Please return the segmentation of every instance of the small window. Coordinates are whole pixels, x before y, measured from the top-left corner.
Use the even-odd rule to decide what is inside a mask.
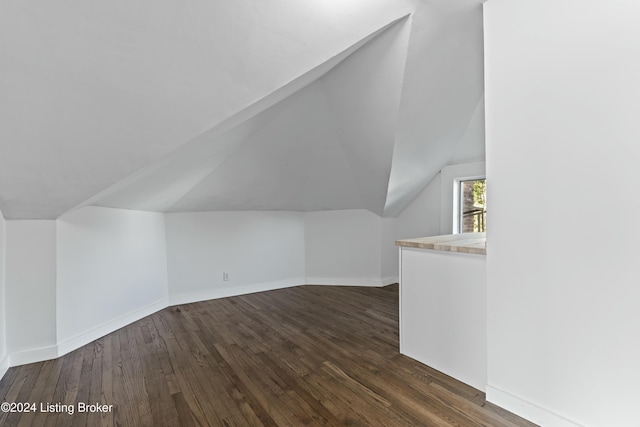
[[[486,179],[474,179],[472,180],[463,180],[459,181],[460,186],[459,191],[460,198],[459,207],[459,233],[478,232],[486,232]]]

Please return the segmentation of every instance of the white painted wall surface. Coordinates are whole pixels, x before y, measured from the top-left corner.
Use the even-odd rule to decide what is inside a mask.
[[[395,245],[397,230],[397,222],[396,218],[382,218],[381,223],[382,230],[381,231],[381,277],[384,284],[397,283],[399,279],[398,256],[398,250]]]
[[[304,217],[305,227],[306,283],[313,284],[379,286],[383,285],[381,274],[381,227],[382,221],[380,217],[368,211],[362,210],[347,210],[345,211],[330,211],[306,213]]]
[[[5,220],[1,210],[0,212],[0,379],[2,378],[9,366],[9,362],[6,341],[7,328],[6,327],[6,309],[5,286],[6,258],[6,241]]]
[[[401,252],[402,265],[400,295],[400,352],[472,386],[480,390],[485,390],[487,374],[486,335],[486,258],[482,255],[477,255],[426,250],[402,247]]]
[[[487,132],[487,173],[491,222],[488,231],[488,400],[546,426],[640,426],[640,341],[637,336],[640,329],[640,262],[640,232],[636,226],[640,209],[637,185],[640,180],[640,127],[637,122],[640,115],[640,2],[620,0],[490,0],[485,5]]]
[[[56,357],[56,222],[52,220],[15,220],[6,222],[6,271],[5,282],[7,341],[7,348],[12,366]]]
[[[480,161],[484,161],[486,153],[485,152],[485,101],[483,95],[479,101],[463,136],[456,146],[456,149],[449,161],[449,164],[459,164]]]
[[[304,241],[305,235],[303,214],[295,212],[255,212],[220,212],[170,213],[165,216],[167,235],[167,250],[170,303],[176,304],[304,284]],[[229,281],[223,281],[223,272],[229,273]]]
[[[58,219],[58,281],[57,302],[58,308],[57,323],[60,354],[63,354],[167,306],[168,290],[164,214],[96,207],[86,207],[69,213]]]
[[[438,174],[398,216],[393,218],[382,218],[382,278],[394,278],[397,282],[399,274],[398,247],[394,245],[396,240],[418,237],[430,236],[439,234],[440,199],[440,174]]]
[[[441,178],[441,174],[437,174],[433,179],[422,191],[396,218],[396,228],[397,236],[396,240],[402,239],[431,236],[442,234],[440,228]]]

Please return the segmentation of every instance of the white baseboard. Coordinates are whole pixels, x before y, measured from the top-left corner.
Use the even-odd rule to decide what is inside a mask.
[[[10,355],[6,354],[0,359],[0,380],[2,379],[8,370],[10,366],[9,356]]]
[[[17,366],[54,359],[64,355],[123,327],[167,307],[168,301],[168,297],[163,299],[112,320],[61,342],[56,345],[11,353],[8,358],[9,360],[9,366]]]
[[[132,323],[152,314],[169,306],[188,303],[272,290],[301,285],[304,278],[297,278],[282,281],[272,282],[214,290],[190,294],[176,295],[165,298],[93,328],[85,332],[64,340],[56,345],[11,353],[0,361],[0,373],[4,374],[9,367],[39,362],[56,358],[64,355]],[[7,369],[2,370],[5,364]]]
[[[115,331],[154,313],[167,307],[168,305],[168,296],[160,300],[109,321],[82,333],[58,343],[57,350],[57,357],[62,356],[81,347]]]
[[[309,285],[339,286],[350,286],[373,287],[382,287],[397,282],[397,279],[391,277],[382,279],[376,278],[346,278],[306,277],[305,283]]]
[[[50,346],[27,350],[9,353],[9,363],[11,367],[44,361],[54,359],[58,357],[57,345]]]
[[[167,307],[176,305],[185,304],[213,299],[223,298],[298,286],[306,283],[319,285],[381,287],[398,282],[396,276],[382,279],[363,278],[359,279],[347,278],[305,278],[300,277],[279,281],[224,288],[213,289],[201,292],[173,295],[107,322],[52,346],[11,353],[0,360],[0,379],[10,366],[16,366],[53,359],[62,356],[104,336]]]
[[[553,412],[510,393],[489,385],[486,385],[486,400],[536,424],[547,427],[580,427],[581,425]]]
[[[280,281],[262,283],[233,287],[217,288],[199,292],[171,295],[169,299],[169,305],[172,306],[183,304],[187,304],[196,302],[242,295],[279,289],[303,285],[304,281],[303,278],[294,278]]]
[[[391,276],[393,277],[388,277],[382,278],[381,283],[382,281],[382,286],[387,286],[392,284],[399,283],[399,279],[398,276]]]
[[[400,353],[420,363],[438,371],[482,392],[486,392],[486,370],[479,371],[477,367],[463,366],[451,367],[453,366],[443,366],[442,361],[441,360],[440,364],[433,360],[428,360],[424,354],[418,354],[401,348]]]

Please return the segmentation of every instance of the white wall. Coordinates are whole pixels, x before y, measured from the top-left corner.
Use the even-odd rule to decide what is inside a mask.
[[[5,220],[1,210],[0,213],[0,379],[9,367],[9,361],[6,343],[6,335],[7,331],[6,324],[6,309],[5,286],[6,258],[5,254],[6,250],[6,241]]]
[[[387,283],[397,282],[399,274],[398,249],[395,245],[395,240],[435,235],[439,235],[440,213],[440,174],[438,174],[432,180],[406,208],[396,218],[382,218],[382,241],[381,245],[382,267],[382,276]]]
[[[483,95],[479,101],[473,114],[468,124],[465,132],[461,139],[458,143],[454,152],[449,161],[450,164],[458,164],[479,161],[484,161],[486,155],[485,150],[485,100]]]
[[[304,223],[303,214],[294,212],[207,212],[166,214],[168,273],[171,304],[175,304],[304,284]],[[229,281],[223,281],[223,272],[229,273]]]
[[[96,207],[86,207],[69,213],[58,219],[57,224],[58,230],[57,323],[60,354],[63,354],[167,306],[168,290],[164,214]]]
[[[443,188],[441,174],[437,175],[422,191],[396,218],[381,218],[371,212],[362,210],[328,211],[305,213],[306,235],[306,267],[307,283],[330,284],[357,284],[378,286],[396,282],[398,278],[398,250],[395,244],[395,240],[451,233],[452,219],[443,227],[441,218],[443,210],[443,203],[453,204],[452,188]],[[454,175],[446,172],[462,172],[465,177],[472,172],[484,175],[484,162],[473,162],[448,167],[442,170],[447,179],[452,180]],[[451,215],[453,210],[449,205],[448,210]],[[448,191],[448,196],[442,196]]]
[[[441,175],[439,172],[432,180],[422,191],[396,218],[397,239],[401,239],[431,236],[442,234],[440,228],[440,218],[441,210],[440,206],[441,198]]]
[[[381,279],[384,285],[398,282],[399,278],[398,249],[395,245],[395,241],[398,240],[397,235],[397,222],[396,218],[382,218],[381,223]]]
[[[12,365],[21,364],[56,357],[56,222],[52,220],[13,220],[6,222],[6,272],[5,281],[7,340],[7,347]]]
[[[381,242],[382,218],[368,211],[362,210],[346,210],[344,211],[333,211],[311,212],[305,214],[305,239],[306,283],[313,284],[378,286],[383,285],[381,274]]]
[[[400,349],[402,353],[483,391],[485,390],[487,376],[486,343],[486,256],[480,255],[448,252],[401,247],[402,267],[402,285],[400,291]]]
[[[640,168],[640,102],[640,2],[621,0],[490,0],[485,5],[487,132],[487,173],[491,222],[488,232],[488,399],[541,425],[640,426],[640,363],[640,318],[639,301],[640,253],[638,225]]]

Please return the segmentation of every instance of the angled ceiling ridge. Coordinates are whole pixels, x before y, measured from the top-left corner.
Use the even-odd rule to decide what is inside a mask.
[[[434,162],[435,166],[432,173],[428,175],[422,180],[420,185],[409,188],[403,183],[398,185],[396,193],[401,193],[408,196],[402,205],[399,201],[400,196],[394,196],[390,197],[391,189],[388,189],[383,215],[385,217],[394,217],[398,215],[421,193],[430,185],[433,180],[442,170],[446,166],[455,164],[475,162],[485,160],[485,156],[476,154],[459,159],[455,159],[456,150],[473,126],[474,120],[478,118],[478,114],[482,114],[482,123],[484,123],[484,114],[485,96],[483,92],[479,98],[469,117],[465,120],[464,131],[459,138],[455,141],[454,150],[446,157],[439,158],[439,161]],[[394,149],[394,155],[396,154]]]
[[[354,54],[380,37],[384,34],[388,33],[390,29],[410,18],[410,13],[399,18],[395,19],[377,30],[369,34],[338,54],[334,55],[331,59],[295,79],[266,97],[257,102],[274,95],[278,96],[278,100],[271,99],[269,104],[263,109],[259,109],[256,114],[237,124],[238,127],[243,123],[252,120],[267,111],[285,102],[292,97],[319,80],[341,64],[350,59]],[[178,198],[171,205],[166,207],[165,211],[170,211],[191,195],[191,192],[216,172],[213,167],[208,174],[203,174],[199,182],[194,184],[191,190],[185,192],[182,197]],[[378,216],[381,212],[370,211]],[[362,195],[358,192],[358,197],[363,201]],[[341,143],[341,148],[344,153],[343,143]],[[320,94],[324,97],[324,93],[321,90]],[[353,171],[350,170],[352,177],[354,176]],[[257,128],[252,133],[258,132]],[[308,78],[312,74],[312,78]]]
[[[126,177],[92,196],[65,212],[61,215],[89,205],[96,204],[101,200],[126,188],[132,184],[152,174],[167,165],[176,157],[214,138],[224,134],[279,103],[322,77],[355,52],[390,28],[409,17],[411,13],[407,13],[390,21],[381,27],[371,32],[346,48],[313,68],[238,111],[230,115],[199,135],[186,142],[156,161]],[[199,182],[195,182],[192,187],[197,186]],[[205,174],[200,181],[206,178]]]
[[[400,100],[410,40],[411,22],[411,15],[409,14],[387,26],[381,31],[367,45],[373,47],[374,39],[383,43],[375,47],[378,57],[389,56],[395,56],[393,60],[386,59],[379,62],[378,70],[394,70],[393,74],[382,74],[372,73],[367,77],[371,79],[375,74],[376,84],[382,90],[368,91],[383,101],[385,112],[385,120],[374,120],[376,124],[368,127],[379,130],[378,136],[384,134],[393,135],[386,145],[394,145],[400,111]],[[371,195],[365,194],[368,180],[363,180],[361,174],[356,172],[357,167],[354,162],[361,163],[361,159],[348,149],[354,137],[345,134],[344,125],[340,125],[344,111],[338,111],[344,100],[336,99],[330,100],[327,94],[328,87],[323,91],[327,104],[332,104],[335,108],[330,109],[332,118],[338,130],[340,145],[348,164],[359,195],[362,200],[371,200]],[[373,203],[365,203],[366,209],[378,216],[382,216],[387,194],[385,190],[384,199]],[[387,184],[391,173],[391,159],[389,159],[389,169],[384,173]],[[356,55],[352,55],[339,66],[344,67]],[[345,72],[353,74],[361,71],[356,68]],[[392,37],[383,42],[382,37],[387,34]],[[403,28],[396,27],[401,23],[407,23],[407,27]],[[392,28],[399,28],[395,34],[391,34]],[[323,85],[327,85],[325,77],[322,79]],[[370,103],[374,100],[369,97],[366,102]],[[380,128],[382,122],[385,122],[384,128]],[[367,55],[371,57],[373,49]],[[360,52],[364,51],[364,46],[361,47]],[[366,107],[357,110],[365,111]],[[392,148],[390,156],[394,155]]]

